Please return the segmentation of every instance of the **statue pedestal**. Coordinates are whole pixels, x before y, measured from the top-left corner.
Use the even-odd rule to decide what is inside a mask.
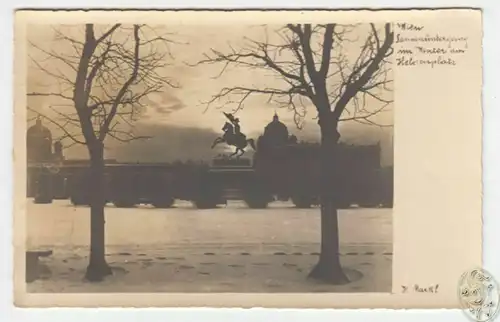
[[[231,158],[225,157],[227,158],[217,158],[213,159],[213,166],[226,166],[241,167],[239,166],[246,167],[251,166],[251,159],[247,158]]]

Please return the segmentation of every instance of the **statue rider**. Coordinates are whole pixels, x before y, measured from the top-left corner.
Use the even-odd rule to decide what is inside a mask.
[[[234,134],[237,136],[241,135],[241,131],[239,118],[235,118],[233,122],[232,122],[234,126]]]
[[[234,127],[233,132],[232,134],[234,134],[236,138],[237,137],[242,135],[240,126],[240,122],[239,118],[235,118],[232,114],[223,112],[223,113],[226,117],[231,123]]]

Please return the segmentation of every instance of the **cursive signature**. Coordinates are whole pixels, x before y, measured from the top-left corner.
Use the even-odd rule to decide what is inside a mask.
[[[401,285],[402,291],[402,293],[408,293],[412,292],[421,293],[438,293],[439,285],[440,284],[436,284],[425,287],[423,287],[417,284],[415,284],[411,286],[411,287],[407,285]]]

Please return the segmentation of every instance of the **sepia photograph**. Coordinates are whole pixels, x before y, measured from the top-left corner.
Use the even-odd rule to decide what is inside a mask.
[[[127,25],[123,24],[29,25],[27,29],[27,193],[26,280],[29,292],[391,292],[392,273],[392,220],[393,54],[394,28],[390,23],[246,25]]]
[[[457,288],[465,271],[482,266],[482,231],[481,94],[482,82],[481,11],[469,9],[443,10],[262,11],[25,11],[16,13],[14,147],[14,277],[16,305],[27,307],[249,307],[298,308],[458,308]]]

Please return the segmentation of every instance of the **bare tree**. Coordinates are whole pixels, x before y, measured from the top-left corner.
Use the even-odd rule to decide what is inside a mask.
[[[376,124],[371,118],[380,112],[392,101],[383,96],[384,92],[391,91],[390,62],[388,58],[392,54],[393,34],[390,23],[379,27],[375,24],[353,25],[328,24],[324,25],[298,24],[290,24],[275,32],[278,39],[276,43],[270,41],[266,30],[266,38],[263,42],[245,38],[246,44],[237,50],[231,46],[226,53],[213,49],[198,64],[221,64],[223,68],[218,77],[224,74],[232,67],[239,67],[271,73],[281,79],[281,87],[269,87],[262,85],[224,87],[207,102],[207,107],[218,102],[235,104],[235,111],[241,109],[248,98],[257,95],[267,95],[270,101],[290,109],[294,112],[296,124],[300,127],[307,111],[307,105],[313,105],[317,113],[321,136],[321,254],[318,263],[310,274],[311,277],[337,284],[349,282],[342,270],[338,254],[339,246],[337,213],[338,197],[338,187],[339,169],[336,156],[340,134],[338,129],[339,121],[354,121],[366,124]],[[369,110],[368,101],[376,101],[380,106],[374,110]]]
[[[50,106],[51,116],[39,110],[31,109],[35,113],[46,119],[63,133],[61,138],[77,144],[86,145],[90,158],[90,171],[89,178],[91,222],[90,258],[85,278],[90,281],[99,281],[112,272],[105,259],[105,229],[104,208],[106,200],[104,182],[104,142],[107,137],[123,142],[145,138],[133,134],[133,122],[144,108],[143,101],[149,94],[159,92],[166,86],[176,86],[170,80],[157,74],[164,66],[169,50],[160,50],[160,46],[169,42],[164,36],[160,36],[147,26],[141,25],[125,26],[118,24],[102,27],[87,23],[84,27],[84,34],[80,37],[55,29],[55,42],[63,42],[68,50],[47,49],[35,44],[30,44],[45,56],[44,60],[32,59],[32,63],[45,77],[56,81],[58,90],[54,91],[28,93],[29,96],[49,97],[59,102]],[[146,34],[155,35],[148,38]]]

